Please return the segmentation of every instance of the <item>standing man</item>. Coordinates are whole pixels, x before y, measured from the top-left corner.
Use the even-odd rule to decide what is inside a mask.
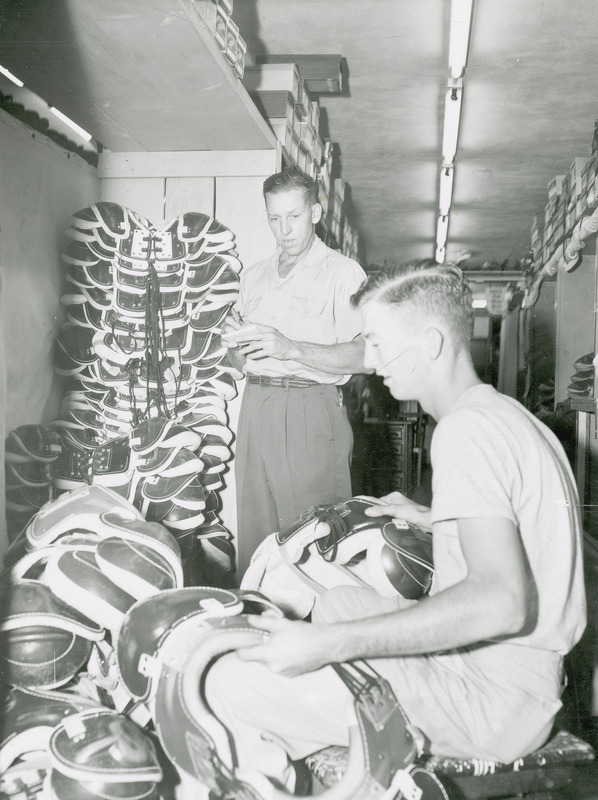
[[[563,660],[584,631],[586,612],[579,503],[574,478],[562,446],[551,431],[517,402],[478,380],[469,349],[473,318],[471,293],[459,269],[428,262],[416,262],[369,277],[354,299],[362,313],[367,365],[375,369],[397,400],[415,399],[438,421],[432,441],[433,492],[431,509],[416,505],[398,492],[381,499],[370,515],[386,514],[416,523],[433,533],[435,576],[429,597],[409,603],[382,597],[364,587],[339,586],[322,595],[309,622],[252,616],[252,625],[271,634],[263,644],[242,649],[219,660],[207,675],[206,692],[211,708],[232,733],[240,767],[258,770],[291,787],[293,780],[291,762],[328,745],[347,745],[346,688],[327,665],[365,658],[388,680],[410,721],[421,733],[424,750],[437,754],[511,762],[545,743],[559,707],[565,678]]]
[[[269,177],[262,185],[269,225],[278,245],[276,253],[242,271],[238,304],[223,327],[223,339],[230,346],[229,357],[234,365],[245,372],[247,381],[240,414],[235,457],[237,491],[239,576],[243,574],[257,545],[269,534],[289,524],[311,505],[343,501],[351,496],[350,466],[353,438],[340,388],[353,373],[364,371],[359,312],[351,307],[350,298],[366,277],[358,263],[327,247],[314,233],[322,213],[315,181],[293,165]]]

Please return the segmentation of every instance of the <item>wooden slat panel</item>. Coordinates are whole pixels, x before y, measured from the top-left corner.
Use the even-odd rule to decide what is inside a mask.
[[[274,251],[275,242],[267,222],[262,194],[262,185],[267,174],[259,177],[243,178],[216,178],[216,216],[218,220],[229,227],[234,233],[240,259],[244,265],[248,265]]]
[[[240,176],[266,176],[276,171],[280,162],[280,147],[265,150],[209,151],[188,151],[182,152],[170,151],[146,153],[142,152],[128,153],[103,152],[99,158],[98,171],[100,178],[178,177],[217,176],[235,177]]]
[[[139,178],[135,180],[115,178],[101,181],[101,200],[115,202],[134,211],[155,224],[165,219],[164,203],[165,181],[161,178]]]
[[[178,215],[191,211],[200,212],[209,216],[214,216],[215,182],[213,178],[173,178],[166,179],[166,191],[165,214],[166,219],[170,219]]]

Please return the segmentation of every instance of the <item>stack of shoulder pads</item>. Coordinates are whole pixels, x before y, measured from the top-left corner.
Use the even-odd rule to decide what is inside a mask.
[[[149,736],[127,718],[109,709],[90,709],[66,717],[53,730],[49,743],[50,768],[45,781],[45,797],[51,800],[159,800],[158,785],[163,776],[154,745]]]
[[[242,588],[260,591],[284,609],[289,616],[304,618],[310,613],[316,599],[323,591],[340,585],[373,587],[382,597],[400,596],[410,600],[417,600],[429,591],[433,577],[432,536],[411,523],[385,516],[371,517],[364,512],[374,504],[365,497],[355,497],[341,503],[311,507],[297,520],[286,528],[267,537],[254,554],[242,581]]]
[[[122,714],[93,702],[76,693],[13,688],[7,690],[4,699],[2,730],[0,737],[0,795],[5,798],[57,800],[158,800],[158,787],[163,775],[152,736]]]
[[[285,800],[291,796],[283,789],[275,787],[264,774],[239,766],[232,734],[214,714],[205,691],[206,675],[219,657],[240,647],[249,647],[267,640],[268,634],[252,625],[247,615],[265,613],[281,615],[281,610],[260,593],[191,587],[165,592],[138,602],[129,610],[119,632],[117,648],[117,663],[123,685],[133,700],[146,704],[162,749],[188,787],[190,795],[197,793],[193,782],[209,790],[210,796],[243,800]],[[380,797],[420,797],[417,779],[411,771],[417,748],[413,732],[388,683],[363,662],[355,665],[340,665],[335,669],[355,697],[355,703],[348,715],[351,769],[347,770],[340,785],[324,796],[354,800],[373,800]],[[431,798],[447,798],[444,794],[429,794]]]
[[[184,580],[179,546],[173,535],[161,524],[147,521],[129,501],[108,488],[92,485],[68,492],[43,506],[9,550],[0,583],[0,682],[5,703],[0,719],[0,796],[23,793],[34,797],[42,776],[51,768],[53,776],[46,781],[43,797],[70,798],[115,797],[153,797],[161,775],[152,746],[140,731],[151,723],[147,707],[132,700],[122,683],[116,661],[118,635],[129,611],[137,602],[181,588]],[[113,738],[106,754],[124,748],[121,767],[103,758],[96,760],[108,731]],[[78,768],[69,763],[60,742],[68,744],[90,746],[77,751],[82,757]],[[55,739],[61,729],[66,739]]]
[[[120,691],[114,676],[114,645],[126,613],[136,601],[183,585],[183,572],[179,546],[171,533],[159,523],[147,521],[133,505],[112,490],[93,485],[65,493],[42,508],[33,518],[19,539],[8,551],[8,564],[1,583],[3,616],[0,625],[0,634],[3,644],[0,654],[0,675],[7,683],[28,688],[52,689],[63,685],[83,671],[99,699],[106,692],[119,710],[128,705],[128,699]]]
[[[253,626],[247,614],[283,614],[275,604],[259,592],[206,587],[166,588],[162,575],[170,571],[173,584],[177,568],[172,545],[149,524],[130,514],[111,491],[91,486],[78,514],[67,516],[75,527],[68,528],[64,515],[67,495],[48,508],[43,508],[27,531],[28,552],[4,577],[2,603],[6,612],[0,627],[0,676],[6,687],[0,741],[0,796],[22,800],[157,800],[180,779],[194,792],[201,786],[218,796],[243,800],[283,800],[291,795],[273,785],[264,774],[239,769],[231,733],[214,714],[205,693],[205,676],[219,657],[238,648],[262,643],[269,635]],[[368,668],[341,664],[336,671],[356,697],[354,708],[348,715],[352,767],[343,778],[344,788],[333,796],[356,800],[372,800],[395,786],[411,798],[418,785],[410,771],[416,752],[415,739],[389,685]],[[147,588],[152,582],[136,558],[143,554],[160,579],[160,588]],[[101,494],[108,492],[115,504],[111,512],[101,510]],[[171,764],[167,786],[163,784],[163,769],[168,760]],[[118,544],[126,548],[112,552],[102,546]]]
[[[207,760],[220,770],[220,751],[228,740],[224,728],[209,714],[194,718],[200,689],[193,679],[204,672],[222,649],[205,647],[206,636],[227,637],[225,650],[263,641],[263,633],[250,626],[243,614],[282,613],[266,598],[254,592],[229,591],[212,587],[180,587],[181,567],[175,539],[161,525],[147,522],[112,491],[93,486],[67,494],[43,509],[27,529],[27,552],[9,567],[0,580],[0,601],[3,612],[0,627],[0,796],[22,800],[110,800],[158,798],[165,760],[197,779],[202,756],[194,747],[199,744]],[[200,646],[202,666],[185,679],[185,669],[195,660]],[[72,498],[80,502],[75,513]]]
[[[68,243],[63,254],[68,285],[62,299],[67,318],[58,331],[55,347],[55,370],[68,380],[59,416],[52,424],[62,449],[49,468],[53,487],[58,493],[93,483],[113,489],[134,504],[148,519],[164,523],[180,542],[184,560],[196,546],[207,563],[207,573],[227,577],[234,570],[231,537],[218,519],[218,491],[223,485],[222,474],[230,457],[231,433],[225,404],[236,395],[235,380],[242,376],[224,361],[227,351],[220,338],[221,326],[238,294],[240,263],[235,252],[232,232],[209,216],[190,211],[156,227],[135,212],[114,203],[100,202],[74,213],[67,234]],[[25,471],[36,478],[39,468]],[[14,500],[22,503],[22,491]]]
[[[5,472],[7,525],[11,533],[19,533],[30,519],[52,497],[52,463],[60,456],[62,449],[58,433],[47,426],[27,424],[10,431],[5,441]]]

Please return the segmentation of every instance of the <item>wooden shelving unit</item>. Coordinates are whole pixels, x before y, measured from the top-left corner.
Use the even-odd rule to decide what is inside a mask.
[[[6,4],[0,15],[3,66],[26,82],[26,86],[88,131],[105,148],[114,152],[219,150],[258,150],[276,147],[276,138],[251,99],[192,0],[162,0],[158,3],[127,3],[125,9],[121,0],[42,0],[28,7],[27,13],[15,14],[12,4]]]

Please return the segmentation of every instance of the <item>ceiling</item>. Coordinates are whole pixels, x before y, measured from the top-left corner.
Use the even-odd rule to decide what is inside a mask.
[[[360,234],[364,264],[434,255],[443,111],[447,77],[450,1],[442,0],[235,0],[233,16],[248,46],[248,64],[260,54],[341,53],[345,66],[345,88],[341,95],[321,95],[321,130],[338,144],[342,178],[349,184],[354,224]],[[550,179],[568,171],[574,157],[589,155],[598,106],[598,3],[594,0],[474,0],[473,25],[464,85],[461,127],[447,245],[447,260],[463,259],[466,266],[512,267],[528,253],[533,214],[543,214]],[[0,63],[25,79],[28,87],[59,107],[111,150],[233,149],[242,141],[248,149],[273,147],[273,137],[223,58],[213,59],[213,40],[198,23],[193,0],[4,0],[0,9]]]
[[[321,95],[329,135],[340,147],[343,178],[350,184],[356,224],[364,242],[366,261],[381,263],[434,254],[443,112],[447,77],[450,5],[448,0],[236,0],[233,14],[252,53],[342,53],[348,67],[347,96]],[[448,261],[471,253],[467,266],[518,261],[528,253],[532,216],[546,205],[548,183],[555,175],[567,172],[575,156],[589,156],[598,106],[598,3],[593,0],[475,0],[468,62],[464,77],[463,106],[447,247]]]

